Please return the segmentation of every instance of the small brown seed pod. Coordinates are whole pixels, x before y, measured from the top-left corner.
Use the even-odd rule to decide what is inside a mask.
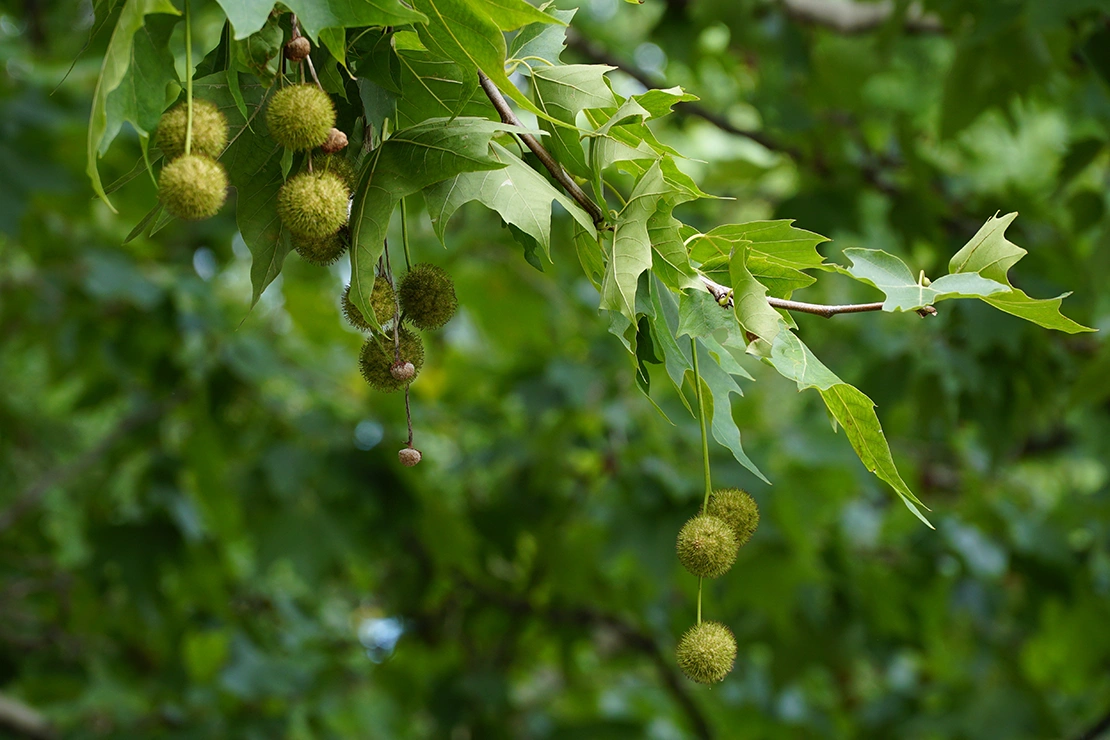
[[[325,153],[331,154],[338,152],[347,147],[348,143],[348,137],[343,131],[333,127],[330,132],[326,141],[321,146],[321,150]]]
[[[415,367],[412,362],[400,361],[392,364],[390,370],[392,376],[396,379],[403,382],[411,380],[415,374]]]
[[[422,453],[417,449],[411,447],[401,448],[398,454],[401,464],[407,467],[414,467],[422,460]]]
[[[309,56],[311,52],[311,45],[308,39],[303,36],[299,36],[290,40],[284,47],[284,56],[291,61],[298,62]]]

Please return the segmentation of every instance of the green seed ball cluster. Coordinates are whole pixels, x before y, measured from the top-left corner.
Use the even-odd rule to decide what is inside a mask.
[[[375,335],[368,338],[361,351],[359,360],[361,373],[369,385],[376,389],[388,392],[400,391],[409,381],[403,381],[394,377],[391,371],[395,355],[393,338],[391,334],[387,336]],[[423,343],[419,336],[403,326],[399,332],[400,357],[402,362],[412,362],[416,372],[413,379],[418,375],[424,361],[424,350]]]
[[[688,630],[681,638],[676,649],[677,662],[684,675],[696,682],[704,684],[720,683],[731,671],[737,654],[737,642],[730,629],[721,623],[712,621],[704,621]]]
[[[330,98],[322,89],[310,84],[299,84],[285,87],[276,92],[270,102],[267,113],[267,125],[274,140],[280,145],[293,150],[311,149],[324,144],[336,122],[336,111]]]
[[[735,562],[739,546],[735,534],[727,522],[717,517],[708,515],[698,515],[688,521],[682,528],[678,536],[676,548],[679,560],[686,569],[694,575],[707,578],[716,578],[727,572]]]
[[[169,213],[184,220],[202,220],[215,215],[223,205],[227,197],[228,178],[222,165],[208,157],[192,154],[182,156],[172,161],[162,169],[158,182],[159,198]]]
[[[277,202],[277,213],[284,227],[294,235],[305,241],[319,241],[336,234],[347,221],[349,190],[338,176],[329,172],[304,172],[288,180],[279,190]]]
[[[295,235],[292,238],[292,244],[294,249],[305,261],[317,266],[325,267],[335,263],[346,251],[349,246],[349,234],[345,228],[341,228],[339,232],[317,239]]]
[[[384,324],[392,319],[395,307],[394,300],[394,291],[388,280],[380,276],[374,280],[373,290],[370,301],[372,310],[380,325]],[[342,300],[342,309],[345,317],[350,324],[356,328],[366,331],[372,330],[371,325],[367,322],[362,312],[350,299],[350,286],[348,285],[344,292]]]
[[[453,281],[442,268],[428,263],[414,265],[399,283],[398,290],[398,299],[406,318],[417,328],[431,330],[440,328],[452,318],[458,307]]]
[[[227,119],[214,103],[200,99],[193,99],[192,139],[190,153],[216,158],[222,153],[228,142],[229,133]],[[187,105],[183,102],[167,111],[160,120],[155,133],[155,140],[168,162],[184,155],[187,130]]]
[[[726,521],[732,529],[740,546],[744,546],[751,538],[758,526],[760,518],[758,506],[749,493],[739,489],[718,489],[711,496],[708,504],[707,513]]]

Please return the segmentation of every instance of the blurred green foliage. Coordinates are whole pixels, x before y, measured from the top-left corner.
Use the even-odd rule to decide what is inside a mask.
[[[145,174],[112,195],[119,217],[93,199],[83,172],[87,114],[106,39],[89,4],[0,1],[0,570],[0,692],[42,711],[62,737],[274,738],[442,737],[1077,738],[1110,710],[1110,349],[1099,335],[1054,334],[979,304],[945,303],[937,318],[882,314],[796,319],[807,342],[835,372],[873,397],[900,468],[931,510],[936,533],[923,527],[862,468],[842,434],[832,434],[819,401],[760,364],[732,410],[749,454],[775,483],[768,487],[715,447],[714,481],[748,488],[761,504],[762,524],[730,575],[709,587],[706,609],[735,630],[741,649],[734,674],[713,690],[684,682],[673,667],[673,641],[691,622],[696,582],[676,564],[673,537],[701,500],[699,429],[673,395],[654,393],[671,426],[638,391],[626,356],[596,314],[597,294],[576,265],[569,218],[558,219],[547,272],[534,271],[489,211],[466,205],[450,223],[445,252],[421,213],[414,256],[444,265],[456,280],[461,314],[428,344],[428,361],[413,391],[414,424],[425,462],[409,471],[396,462],[405,436],[403,399],[371,393],[357,374],[359,335],[344,326],[337,306],[346,276],[293,259],[250,311],[250,258],[229,214],[120,244],[155,201]],[[1110,3],[1096,1],[924,2],[936,29],[911,28],[903,2],[871,29],[847,34],[770,0],[650,0],[643,5],[591,0],[574,17],[581,62],[604,52],[666,85],[683,85],[729,128],[757,132],[762,144],[681,109],[656,134],[684,154],[703,189],[733,200],[701,201],[679,213],[704,231],[722,222],[785,217],[835,240],[821,251],[834,260],[845,247],[883,248],[933,275],[995,210],[1021,211],[1010,238],[1031,250],[1015,283],[1035,296],[1074,290],[1068,310],[1082,324],[1110,329],[1108,178],[1110,174]],[[818,303],[880,298],[848,278],[833,277],[798,296]],[[130,171],[142,153],[128,129],[100,165],[106,184]],[[612,73],[619,92],[641,91],[633,76]]]

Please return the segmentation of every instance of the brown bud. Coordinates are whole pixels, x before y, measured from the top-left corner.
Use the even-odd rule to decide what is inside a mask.
[[[422,455],[420,451],[411,447],[407,447],[400,450],[398,454],[401,464],[407,467],[414,467],[421,461]]]
[[[390,370],[391,375],[396,379],[403,382],[411,380],[415,374],[415,366],[410,362],[398,361],[391,365]]]
[[[291,61],[298,62],[308,57],[311,52],[311,45],[308,39],[302,36],[299,36],[290,40],[284,47],[284,56]]]
[[[338,152],[347,147],[348,143],[348,138],[346,134],[340,130],[333,127],[330,132],[326,141],[321,146],[322,151],[329,154]]]

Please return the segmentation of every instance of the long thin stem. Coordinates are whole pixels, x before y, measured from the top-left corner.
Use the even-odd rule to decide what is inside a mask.
[[[605,216],[601,208],[587,195],[543,146],[531,134],[519,133],[520,138],[544,165],[554,178],[589,215],[597,226],[602,226],[605,221]],[[489,78],[479,71],[480,84],[504,123],[523,128],[522,124],[496,86]]]
[[[691,348],[693,359],[693,366],[695,385],[695,392],[700,426],[705,488],[702,506],[702,514],[706,513],[712,488],[708,441],[704,404],[702,391],[696,340],[691,337]]]
[[[695,393],[700,427],[705,486],[705,490],[701,510],[702,515],[706,513],[712,486],[704,402],[702,392],[696,340],[691,337],[691,347],[693,362]],[[697,625],[702,623],[702,608],[703,578],[699,576],[698,582],[697,605]]]
[[[191,21],[189,0],[185,0],[184,4],[185,24],[186,102],[187,110],[184,154],[188,156],[191,152],[191,144],[193,124],[193,88],[192,81],[193,75],[192,52]]]
[[[401,222],[401,230],[403,250],[407,269],[411,270],[412,266],[411,261],[409,237],[409,230],[407,206],[405,198],[401,198],[400,206]]]

